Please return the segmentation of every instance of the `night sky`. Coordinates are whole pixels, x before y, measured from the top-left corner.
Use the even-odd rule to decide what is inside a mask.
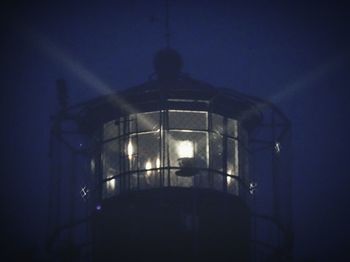
[[[180,1],[170,0],[170,16],[171,46],[181,53],[185,64],[184,71],[193,77],[220,87],[226,87],[270,100],[282,109],[293,124],[293,219],[295,234],[295,261],[306,261],[311,258],[317,261],[342,261],[349,256],[350,217],[349,204],[350,197],[349,138],[349,120],[350,48],[349,6],[339,3],[319,1],[297,1],[269,3],[242,1]],[[71,104],[91,99],[112,90],[120,90],[145,82],[153,71],[152,62],[154,53],[165,46],[164,31],[164,1],[115,1],[111,4],[89,4],[85,1],[32,2],[11,1],[11,5],[2,4],[1,13],[2,39],[1,58],[1,139],[1,227],[0,238],[5,251],[27,250],[39,254],[43,248],[47,220],[48,192],[48,149],[50,117],[57,109],[55,82],[57,78],[64,78],[69,86]]]

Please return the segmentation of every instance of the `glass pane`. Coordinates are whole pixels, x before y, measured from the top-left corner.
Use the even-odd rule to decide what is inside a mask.
[[[227,173],[234,175],[238,175],[238,144],[236,140],[229,138],[227,140]]]
[[[158,111],[154,112],[141,113],[137,114],[137,126],[138,132],[151,131],[156,131],[160,129],[160,115]]]
[[[223,165],[223,137],[220,135],[216,133],[212,133],[211,136],[211,168],[214,169],[222,171]]]
[[[113,140],[103,145],[103,150],[101,158],[103,167],[103,179],[109,178],[118,174],[119,172],[119,164],[120,160],[119,147],[119,140]]]
[[[137,132],[136,128],[137,124],[137,118],[136,114],[134,114],[130,115],[130,116],[125,119],[127,119],[125,125],[126,129],[125,132],[128,133],[133,133]]]
[[[138,137],[138,152],[137,150],[138,158],[138,166],[139,170],[148,170],[142,174],[147,177],[144,183],[153,183],[152,180],[154,176],[158,175],[158,172],[154,171],[155,168],[160,168],[161,162],[159,155],[160,147],[160,132],[151,132],[153,133],[139,134]]]
[[[109,179],[114,177],[120,173],[120,156],[121,158],[120,151],[120,142],[118,138],[109,142],[103,144],[102,152],[101,156],[102,166],[102,172],[103,170],[102,178],[110,180],[103,182],[102,195],[103,198],[111,197],[111,196],[115,195],[120,186],[117,182],[117,178]],[[105,141],[119,136],[119,126],[115,124],[115,121],[110,121],[104,125],[103,136],[103,140]]]
[[[103,198],[106,198],[114,196],[115,194],[119,194],[120,192],[120,181],[118,176],[117,178],[111,179],[107,181],[103,182],[102,195]]]
[[[135,170],[137,169],[137,154],[138,150],[137,143],[137,139],[136,135],[131,135],[133,136],[129,136],[129,138],[124,139],[124,163],[125,169],[121,172]]]
[[[237,120],[232,119],[228,118],[227,121],[227,135],[230,136],[237,138],[238,137],[237,126]]]
[[[184,111],[177,110],[169,110],[169,127],[170,129],[174,128],[179,129],[203,130],[207,130],[207,125],[208,127],[207,120],[207,112]]]
[[[124,129],[128,129],[126,128],[128,127],[124,124],[129,122],[128,121],[125,117],[120,117],[119,119],[115,121],[115,123],[118,128],[119,132],[119,136],[124,134],[126,132],[128,132],[128,130],[125,130],[125,132],[124,131]]]
[[[228,138],[227,141],[227,174],[229,175],[233,175],[238,176],[239,174],[238,169],[239,171],[238,162],[238,143],[235,139]],[[231,177],[227,177],[227,191],[234,194],[238,195],[238,188],[239,184],[237,179]]]
[[[119,135],[119,126],[115,124],[115,122],[114,120],[109,122],[105,124],[104,123],[103,135],[103,139],[104,141],[110,139],[114,137],[118,137]]]
[[[223,123],[224,118],[220,115],[214,114],[212,114],[212,131],[219,134],[224,134],[224,130]]]
[[[179,167],[183,162],[183,160],[192,159],[190,164],[194,167],[203,168],[207,168],[208,140],[208,132],[184,131],[169,131],[169,146],[170,162],[170,166],[175,167]]]
[[[237,195],[238,195],[238,193],[239,183],[237,179],[231,177],[227,177],[227,192]]]
[[[239,165],[237,169],[237,172],[239,172],[239,175],[242,180],[246,183],[250,182],[249,181],[248,177],[247,177],[249,173],[249,166],[248,162],[249,158],[248,151],[247,152],[248,137],[247,133],[242,130],[240,130],[240,135],[239,133],[240,139],[238,143],[238,149],[237,158],[239,158]]]
[[[150,171],[140,172],[139,177],[140,189],[147,189],[160,187],[160,174],[159,170],[148,170]]]

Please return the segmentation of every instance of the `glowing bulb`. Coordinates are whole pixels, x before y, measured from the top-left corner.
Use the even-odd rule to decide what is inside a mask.
[[[156,168],[160,168],[160,160],[158,157],[156,160]]]
[[[152,172],[148,169],[152,169],[152,163],[148,160],[145,165],[145,169],[148,170],[146,173],[148,175],[152,174],[150,173]]]
[[[131,140],[130,140],[127,147],[127,152],[129,160],[133,159],[132,158],[133,152],[133,146]]]
[[[194,149],[193,142],[186,140],[184,141],[179,141],[177,144],[177,153],[179,157],[180,158],[193,158],[194,154]]]

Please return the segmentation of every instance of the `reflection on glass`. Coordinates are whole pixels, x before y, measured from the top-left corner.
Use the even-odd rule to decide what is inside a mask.
[[[149,169],[152,169],[152,165],[151,161],[148,160],[145,165],[145,169],[147,170],[146,174],[149,175],[151,174],[151,170]]]
[[[227,176],[227,183],[228,187],[233,181],[233,178],[229,176]],[[232,175],[232,170],[230,169],[228,169],[227,172],[228,175]]]
[[[156,131],[160,129],[160,115],[158,111],[156,112],[151,112],[141,113],[137,114],[137,130],[138,132],[151,131]]]
[[[132,156],[134,152],[133,146],[131,140],[129,140],[127,147],[127,154],[130,161],[132,158]]]
[[[115,179],[110,179],[112,180],[108,180],[107,183],[107,191],[110,192],[114,191],[115,187]]]

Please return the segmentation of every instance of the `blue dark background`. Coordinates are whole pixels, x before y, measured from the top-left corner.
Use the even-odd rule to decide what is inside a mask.
[[[185,62],[184,70],[193,77],[218,86],[228,87],[270,100],[278,105],[291,120],[293,127],[293,218],[295,234],[295,257],[297,261],[346,261],[349,256],[350,215],[349,206],[350,195],[349,148],[349,53],[350,40],[349,19],[349,6],[331,1],[282,1],[278,2],[220,1],[170,1],[170,16],[171,46],[181,53]],[[2,37],[1,54],[1,138],[1,229],[0,236],[4,253],[27,251],[39,259],[43,250],[48,210],[48,165],[49,117],[57,108],[55,89],[55,80],[60,77],[67,80],[72,104],[104,94],[110,89],[119,90],[144,82],[153,71],[151,62],[155,52],[165,46],[164,33],[164,1],[114,1],[110,3],[89,4],[85,1],[31,2],[12,1],[10,5],[2,3],[1,14]]]

